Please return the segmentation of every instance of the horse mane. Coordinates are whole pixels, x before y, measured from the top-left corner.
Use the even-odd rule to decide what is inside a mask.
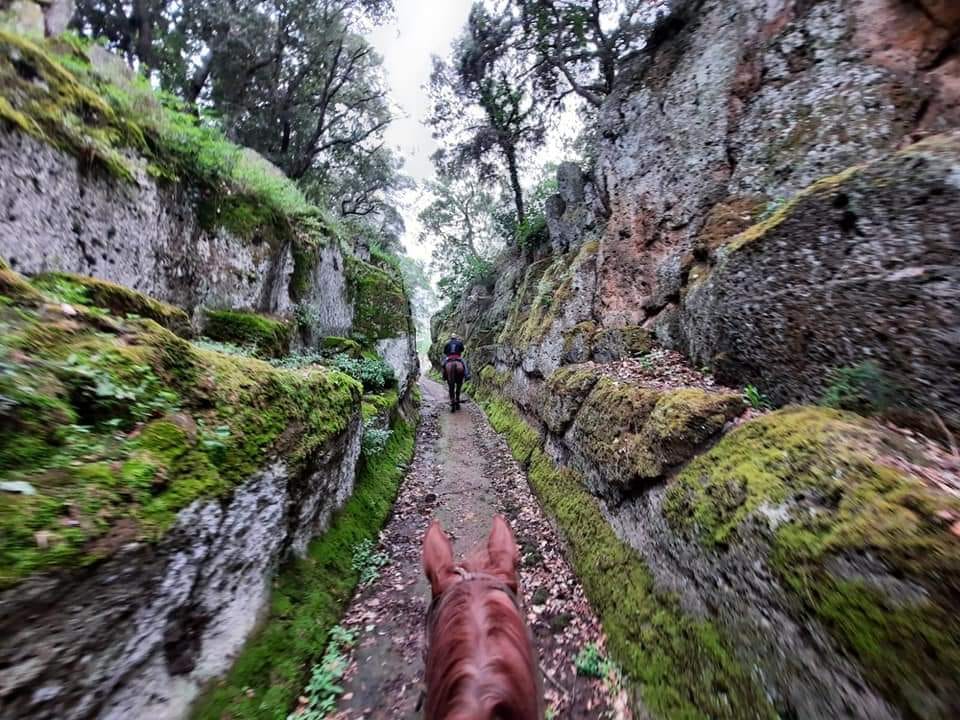
[[[424,717],[433,720],[537,720],[542,719],[537,664],[532,652],[528,631],[508,591],[514,590],[505,584],[498,586],[481,580],[454,584],[440,600],[430,621],[428,642],[430,649],[426,670],[427,685],[430,689]],[[466,570],[483,573],[484,568],[479,560],[463,564]]]

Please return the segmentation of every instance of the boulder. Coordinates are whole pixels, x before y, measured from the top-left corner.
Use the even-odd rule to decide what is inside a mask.
[[[935,137],[871,163],[820,181],[782,205],[763,222],[748,229],[720,249],[716,267],[688,289],[680,320],[687,350],[697,365],[712,366],[719,380],[727,384],[755,384],[779,403],[819,397],[830,387],[834,370],[872,364],[878,366],[906,409],[921,417],[933,411],[960,428],[960,272],[956,264],[960,247],[960,132]]]

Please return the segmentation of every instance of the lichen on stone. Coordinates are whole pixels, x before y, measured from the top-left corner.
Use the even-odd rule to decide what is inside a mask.
[[[387,271],[352,256],[347,256],[345,271],[347,276],[349,297],[354,307],[353,333],[368,346],[379,339],[401,336],[410,332],[410,325],[407,299],[401,279]]]
[[[756,542],[755,523],[768,527],[771,563],[796,598],[864,668],[874,686],[909,717],[951,717],[956,713],[960,673],[960,626],[953,610],[960,591],[960,554],[946,518],[960,516],[960,501],[884,463],[884,458],[903,451],[902,441],[877,425],[852,414],[820,408],[802,407],[787,409],[747,422],[685,468],[668,489],[663,512],[673,527],[719,552],[740,542]]]
[[[736,393],[713,393],[693,388],[662,390],[634,383],[620,382],[602,376],[595,384],[577,413],[571,429],[573,442],[578,450],[595,469],[605,485],[616,492],[623,492],[660,478],[668,468],[690,459],[705,442],[721,431],[727,421],[744,412],[744,402]]]

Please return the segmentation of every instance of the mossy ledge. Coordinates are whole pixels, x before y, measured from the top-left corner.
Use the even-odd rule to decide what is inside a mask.
[[[288,354],[291,340],[291,325],[283,320],[256,313],[232,310],[207,310],[204,334],[215,341],[225,342],[254,349],[257,354],[267,358],[279,358]]]
[[[571,561],[608,636],[611,653],[640,693],[644,706],[660,718],[773,718],[777,715],[749,671],[734,658],[723,635],[711,623],[685,615],[674,596],[656,590],[651,573],[642,558],[614,534],[595,498],[586,491],[577,472],[559,466],[542,450],[540,434],[523,419],[515,406],[485,385],[473,387],[474,397],[480,402],[495,429],[504,434],[515,458],[527,467],[529,480],[540,501],[558,524],[566,540]]]
[[[754,522],[767,526],[769,517],[778,518],[772,531],[771,563],[802,610],[813,614],[864,670],[869,681],[908,718],[955,718],[960,711],[960,626],[956,614],[960,591],[960,541],[951,531],[949,518],[960,516],[960,501],[885,463],[882,458],[910,454],[909,443],[878,424],[849,413],[810,407],[785,409],[742,425],[683,470],[668,491],[663,510],[674,529],[692,536],[711,551],[722,552],[753,533]]]
[[[269,613],[260,631],[249,640],[228,675],[213,687],[196,706],[192,715],[195,720],[221,720],[226,717],[242,720],[283,718],[295,704],[312,667],[321,657],[326,646],[330,629],[337,623],[358,582],[358,573],[352,566],[353,549],[365,539],[374,540],[388,517],[406,467],[413,455],[416,423],[399,416],[392,423],[392,434],[384,450],[374,457],[363,461],[353,495],[341,511],[335,515],[327,532],[310,544],[305,557],[294,561],[282,568],[274,584]]]
[[[38,275],[32,279],[31,284],[36,288],[57,299],[86,306],[103,308],[120,318],[134,315],[153,320],[179,335],[190,338],[191,332],[190,320],[186,312],[180,308],[158,301],[143,294],[120,285],[100,279],[68,273],[58,272]]]
[[[43,294],[14,272],[4,271],[16,287],[30,287],[29,302],[7,295],[1,297],[0,392],[0,470],[6,479],[27,482],[33,494],[0,493],[0,588],[8,587],[35,573],[97,562],[129,539],[158,540],[173,523],[178,512],[196,499],[224,497],[274,457],[282,457],[293,473],[358,420],[361,410],[361,385],[345,374],[317,367],[295,371],[276,368],[263,361],[202,350],[149,319],[123,318],[69,305]]]

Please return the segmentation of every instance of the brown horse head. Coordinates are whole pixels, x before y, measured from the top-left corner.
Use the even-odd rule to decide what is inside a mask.
[[[427,620],[426,695],[425,720],[540,720],[543,716],[543,705],[536,654],[519,608],[517,571],[519,552],[508,523],[497,515],[487,541],[486,548],[473,559],[460,564],[454,563],[452,543],[435,520],[426,533],[423,545],[424,570],[431,585],[432,601]]]

